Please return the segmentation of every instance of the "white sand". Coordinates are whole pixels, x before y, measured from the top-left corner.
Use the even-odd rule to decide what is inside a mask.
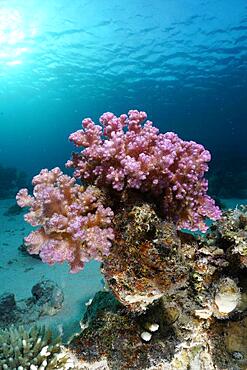
[[[19,251],[18,248],[22,243],[23,237],[27,235],[32,229],[23,219],[24,212],[17,216],[3,216],[4,213],[10,206],[15,204],[15,199],[0,200],[0,294],[7,292],[14,293],[17,300],[30,297],[32,286],[44,279],[49,279],[54,281],[63,289],[64,295],[64,306],[56,316],[40,318],[40,324],[46,324],[63,332],[64,338],[68,338],[71,334],[80,331],[79,321],[82,317],[86,308],[85,303],[99,290],[103,289],[103,282],[99,267],[99,263],[93,262],[86,264],[84,270],[76,274],[70,274],[67,265],[59,265],[49,266],[34,258]]]

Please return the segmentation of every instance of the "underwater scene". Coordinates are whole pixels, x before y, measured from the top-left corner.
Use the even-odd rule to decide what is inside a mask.
[[[0,370],[50,370],[54,369],[115,370],[247,370],[247,0],[0,0],[0,333]]]

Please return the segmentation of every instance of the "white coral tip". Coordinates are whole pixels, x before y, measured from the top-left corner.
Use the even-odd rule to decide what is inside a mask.
[[[146,342],[150,341],[152,337],[152,334],[148,332],[144,331],[146,332],[142,332],[141,334],[141,338]]]
[[[151,332],[156,332],[159,328],[159,324],[155,323],[150,323],[147,325],[147,329]]]

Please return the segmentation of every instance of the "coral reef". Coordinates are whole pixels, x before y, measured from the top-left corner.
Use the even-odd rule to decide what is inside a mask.
[[[48,280],[44,280],[32,286],[32,296],[26,299],[23,299],[16,302],[14,294],[6,293],[0,296],[0,328],[5,328],[13,324],[22,325],[37,321],[39,317],[49,315],[55,315],[62,307],[64,298],[62,290],[52,281]]]
[[[0,330],[0,370],[12,370],[16,369],[21,370],[26,370],[28,369],[33,370],[44,369],[49,370],[60,369],[58,370],[74,369],[73,363],[68,357],[65,350],[61,344],[59,338],[53,340],[51,332],[43,327],[39,327],[35,326],[30,329],[26,329],[23,327],[15,327],[13,326],[8,329]]]
[[[239,215],[242,220],[246,207],[240,207],[236,224],[236,215],[234,211],[224,211],[221,219],[211,226],[207,236],[195,236],[176,231],[170,227],[170,233],[160,234],[158,216],[150,205],[134,205],[128,200],[124,213],[119,216],[119,228],[127,241],[132,243],[131,253],[127,242],[126,250],[122,249],[117,257],[113,246],[109,255],[110,263],[109,273],[113,274],[115,281],[108,281],[108,286],[118,299],[115,303],[111,292],[103,292],[95,296],[82,322],[82,333],[71,341],[69,348],[79,361],[83,369],[88,369],[101,363],[103,369],[160,369],[164,370],[187,369],[243,369],[247,367],[246,325],[247,311],[247,287],[246,268],[236,256],[234,248],[227,238],[223,239],[222,231],[234,223],[235,240],[237,234],[243,235],[243,223],[239,224]],[[154,259],[151,252],[146,258],[144,249],[138,252],[138,245],[150,235],[150,239],[156,240],[155,230],[160,237],[166,236],[165,243],[184,257],[173,267],[169,254],[166,256],[174,275],[173,283],[176,289],[164,289],[163,294],[154,301],[142,303],[155,274],[144,271],[156,267],[158,281],[164,246],[158,250]],[[184,283],[176,286],[176,275],[182,265],[186,273]],[[140,301],[130,302],[130,298],[136,298],[139,287]],[[111,260],[111,252],[116,260],[115,267]],[[146,273],[149,278],[141,285]],[[138,240],[137,246],[133,245],[135,240]],[[150,263],[145,269],[145,262]],[[102,267],[104,271],[107,260]],[[163,273],[166,277],[166,268]],[[143,228],[141,233],[139,227]]]
[[[133,307],[129,301],[129,297],[135,298],[137,289],[135,284],[141,276],[137,258],[127,260],[126,255],[122,249],[116,263],[117,267],[122,255],[122,273],[120,268],[117,276],[124,277],[122,281],[115,280],[115,285],[108,285],[118,300],[114,304],[114,298],[111,292],[103,292],[95,296],[82,321],[82,333],[74,337],[68,346],[70,350],[78,360],[82,369],[91,369],[101,364],[102,369],[148,369],[173,370],[177,369],[238,370],[245,370],[247,366],[247,340],[246,329],[247,307],[247,287],[246,268],[240,266],[236,270],[236,261],[230,251],[210,243],[207,237],[195,236],[178,232],[177,237],[180,241],[180,252],[184,257],[182,263],[187,272],[185,283],[173,289],[164,290],[162,296],[143,307],[143,298],[137,308],[135,301]],[[222,220],[212,225],[209,234],[218,235],[224,222],[229,222],[229,213],[234,217],[231,211],[227,211],[228,218],[223,212]],[[160,259],[156,257],[154,262],[150,254],[150,264],[155,264],[158,271],[160,265]],[[148,279],[145,286],[140,284],[140,295],[149,290]],[[176,276],[176,267],[171,265],[175,278]],[[113,275],[117,272],[112,263]],[[130,278],[134,283],[134,289],[130,284]],[[155,222],[153,217],[149,225]],[[162,248],[158,252],[162,257]]]
[[[194,300],[193,290],[182,290],[177,294],[162,298],[153,305],[143,314],[134,316],[127,311],[125,307],[117,303],[110,305],[107,301],[114,302],[114,298],[110,292],[102,292],[97,294],[91,304],[82,322],[83,330],[81,334],[74,337],[68,345],[69,353],[77,359],[79,368],[85,370],[93,369],[116,370],[134,369],[151,370],[183,370],[192,369],[213,370],[240,369],[245,370],[247,365],[246,328],[246,317],[238,321],[230,321],[228,326],[220,320],[200,318],[195,314],[198,305]]]
[[[75,168],[74,177],[65,176],[59,168],[43,170],[33,180],[33,196],[28,195],[27,189],[21,189],[17,195],[17,201],[20,206],[31,208],[25,218],[32,226],[41,226],[24,240],[30,253],[39,254],[42,260],[50,264],[68,261],[72,272],[78,272],[89,259],[102,261],[101,267],[109,292],[99,293],[92,302],[82,323],[82,334],[76,335],[69,345],[70,355],[76,358],[81,369],[155,369],[159,370],[192,369],[246,369],[247,363],[244,338],[236,343],[230,339],[243,332],[241,325],[245,327],[247,314],[246,243],[247,208],[243,207],[221,213],[213,200],[207,194],[207,182],[204,177],[210,158],[210,153],[197,143],[184,141],[173,133],[162,134],[148,121],[145,113],[132,110],[128,114],[117,117],[111,113],[105,113],[100,119],[101,125],[96,125],[90,118],[83,120],[83,129],[71,134],[70,140],[83,150],[73,155],[67,166]],[[191,234],[196,230],[204,232],[209,228],[208,218],[214,221],[207,234]],[[81,179],[83,186],[78,185],[75,178]]]
[[[70,139],[78,146],[87,147],[78,154],[74,154],[72,160],[67,162],[67,166],[76,168],[73,178],[63,174],[59,167],[49,171],[45,169],[33,178],[33,197],[28,194],[28,189],[21,189],[16,196],[19,207],[30,207],[29,213],[25,215],[25,220],[33,226],[41,226],[41,228],[31,233],[25,240],[31,254],[39,254],[43,261],[50,264],[68,262],[73,273],[83,268],[85,262],[94,259],[101,261],[108,255],[114,236],[112,225],[115,208],[119,212],[118,199],[133,190],[147,198],[157,205],[162,219],[174,223],[177,229],[185,228],[191,230],[207,231],[207,226],[204,220],[208,217],[216,221],[222,214],[213,199],[207,195],[207,182],[203,175],[208,169],[207,163],[210,159],[210,153],[202,146],[192,141],[186,142],[173,133],[160,134],[149,119],[143,124],[147,117],[145,112],[131,110],[128,114],[117,117],[109,112],[102,115],[100,119],[102,126],[97,125],[90,119],[83,120],[84,129],[70,135]],[[75,184],[75,177],[85,182],[86,187]],[[112,205],[112,209],[104,206]]]

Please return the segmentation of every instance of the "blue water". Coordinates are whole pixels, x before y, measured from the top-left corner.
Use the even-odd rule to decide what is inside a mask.
[[[199,141],[213,152],[214,158],[237,163],[239,158],[246,158],[247,118],[247,5],[246,0],[210,0],[206,1],[190,0],[124,0],[76,0],[72,1],[1,0],[0,7],[0,164],[16,166],[27,171],[32,175],[45,166],[63,165],[70,155],[72,147],[67,141],[68,134],[79,127],[82,117],[90,116],[96,119],[105,111],[112,111],[118,114],[136,108],[147,111],[149,116],[162,130],[175,131],[184,138]]]

